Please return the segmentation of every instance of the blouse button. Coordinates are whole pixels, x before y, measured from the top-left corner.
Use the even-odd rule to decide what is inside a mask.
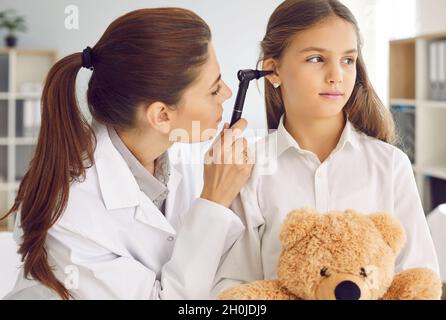
[[[174,237],[172,236],[170,236],[166,239],[170,242],[174,240]]]

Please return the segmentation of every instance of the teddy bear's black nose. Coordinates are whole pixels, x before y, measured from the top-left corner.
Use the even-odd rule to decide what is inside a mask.
[[[350,281],[343,281],[336,286],[335,291],[335,296],[337,300],[357,300],[361,297],[361,293],[360,289],[354,282]]]

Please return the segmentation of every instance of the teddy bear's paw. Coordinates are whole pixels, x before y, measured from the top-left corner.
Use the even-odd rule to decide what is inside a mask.
[[[227,289],[221,293],[218,297],[219,300],[292,300],[296,299],[294,296],[282,288],[277,280],[263,280],[254,282]]]
[[[390,287],[382,299],[389,300],[439,300],[441,296],[442,284],[436,273],[426,268],[414,268],[403,271],[396,275]]]

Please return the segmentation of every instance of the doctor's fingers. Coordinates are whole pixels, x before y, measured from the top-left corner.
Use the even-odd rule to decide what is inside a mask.
[[[213,149],[213,154],[220,149],[214,148],[214,146],[220,146],[220,148],[229,148],[241,135],[247,126],[247,121],[243,118],[238,121],[229,129],[229,124],[225,124],[222,130],[214,142],[211,148]]]
[[[247,160],[251,158],[247,140],[244,138],[240,138],[235,140],[233,144],[229,146],[223,148],[219,145],[214,145],[213,153],[210,158],[210,162],[217,164],[230,164],[228,165],[237,164],[244,164]]]
[[[254,160],[254,156],[249,147],[248,141],[244,138],[238,138],[234,143],[232,147],[233,163],[239,165],[252,164]]]

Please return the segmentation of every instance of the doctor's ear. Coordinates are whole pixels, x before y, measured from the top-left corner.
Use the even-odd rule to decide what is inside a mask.
[[[277,87],[281,85],[281,81],[278,70],[278,61],[272,58],[268,58],[264,60],[263,61],[262,66],[262,70],[271,70],[275,71],[271,74],[265,76],[265,77],[273,86]]]
[[[154,102],[149,105],[145,106],[145,119],[150,126],[154,129],[158,131],[163,134],[167,134],[171,131],[173,114],[174,111],[165,104],[161,102]]]

